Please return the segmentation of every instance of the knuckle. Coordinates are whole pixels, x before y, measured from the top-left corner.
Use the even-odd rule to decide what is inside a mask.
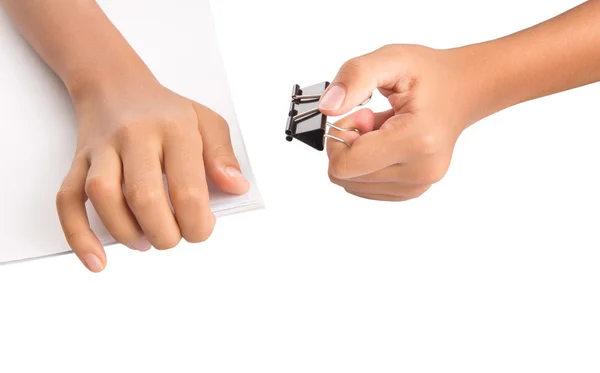
[[[64,235],[68,245],[72,248],[74,252],[78,252],[80,248],[80,247],[79,243],[84,242],[85,234],[80,231],[72,230],[74,231],[69,231],[65,230]]]
[[[74,198],[78,197],[78,192],[72,188],[64,185],[57,191],[55,198],[57,206],[61,206],[63,205]]]
[[[398,117],[393,117],[384,123],[382,127],[383,128],[391,131],[391,134],[399,140],[404,140],[406,131],[413,126],[412,120]]]
[[[73,231],[65,230],[64,233],[65,238],[70,245],[71,245],[77,242],[82,235],[82,233],[78,231]]]
[[[359,73],[363,70],[364,65],[364,61],[363,57],[354,57],[354,58],[347,60],[342,66],[340,70],[339,75],[347,77],[352,77]]]
[[[432,134],[423,134],[414,138],[413,143],[415,151],[418,155],[425,156],[433,155],[437,153],[439,148],[439,142],[436,136]]]
[[[340,183],[339,182],[339,180],[333,175],[331,169],[328,173],[328,177],[331,183],[336,184]]]
[[[232,160],[233,156],[233,151],[231,145],[227,143],[223,144],[221,144],[217,146],[210,150],[210,156],[214,159]]]
[[[215,111],[206,106],[198,103],[194,103],[193,107],[195,112],[195,117],[199,124],[207,124],[211,126],[227,126],[228,128],[228,123],[225,118]]]
[[[118,129],[116,132],[116,136],[122,143],[126,144],[130,144],[139,141],[140,131],[139,126],[135,125],[134,123],[129,121],[125,121]]]
[[[440,171],[435,168],[427,168],[422,170],[419,174],[415,176],[412,182],[425,185],[431,185],[439,182],[444,176],[444,172]]]
[[[431,185],[426,185],[428,186],[423,186],[412,189],[409,193],[407,193],[403,196],[404,200],[408,200],[415,199],[420,197],[424,194],[430,189]]]
[[[437,183],[441,181],[445,177],[447,170],[446,164],[438,161],[432,163],[427,167],[424,168],[422,176],[420,181],[425,184],[429,184],[429,185]]]
[[[337,179],[344,179],[348,173],[348,165],[347,158],[342,156],[339,156],[330,158],[330,177]],[[336,180],[332,182],[337,183]]]
[[[376,52],[387,54],[390,53],[398,52],[398,51],[401,46],[402,45],[396,44],[386,44],[379,48]]]
[[[189,238],[186,238],[188,242],[193,243],[199,243],[204,242],[208,240],[212,234],[214,230],[215,224],[214,222],[206,223],[203,222],[201,226],[200,226],[191,234]]]
[[[147,138],[149,135],[161,133],[167,133],[171,135],[187,135],[185,131],[187,130],[184,121],[179,120],[169,117],[157,120],[158,119],[149,117],[147,118],[124,118],[119,121],[120,125],[116,131],[116,138],[123,144],[130,145],[135,144],[140,142],[142,138]]]
[[[112,196],[118,191],[112,184],[102,177],[94,177],[87,180],[85,185],[85,189],[86,195],[92,198],[104,198]]]
[[[188,126],[184,124],[185,122],[177,120],[171,119],[167,119],[163,122],[162,126],[165,132],[173,136],[189,136],[189,130]]]
[[[181,206],[192,205],[198,204],[203,198],[203,193],[197,188],[190,187],[184,186],[186,187],[176,187],[172,189],[171,193],[171,202],[175,205]]]
[[[126,198],[129,203],[133,206],[141,209],[153,206],[160,200],[161,196],[161,191],[157,188],[144,184],[138,183],[126,188]]]
[[[444,178],[446,173],[446,169],[444,168],[439,167],[432,170],[429,175],[428,184],[435,184],[439,182]]]
[[[181,235],[177,234],[169,234],[164,237],[157,243],[153,245],[156,249],[161,251],[168,250],[175,248],[180,242],[182,238]]]
[[[224,117],[217,113],[213,111],[213,117],[212,122],[213,120],[213,125],[217,125],[222,128],[225,129],[229,129],[229,125],[227,121]]]

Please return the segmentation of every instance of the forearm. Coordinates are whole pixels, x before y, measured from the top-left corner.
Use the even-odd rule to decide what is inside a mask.
[[[541,24],[503,38],[471,46],[465,48],[466,54],[473,65],[474,85],[482,104],[475,119],[479,119],[516,104],[557,93],[600,81],[600,0],[591,0],[571,10]]]
[[[150,72],[143,62],[106,16],[95,0],[0,0],[9,15],[22,35],[63,82],[72,94],[89,88],[110,84],[127,75],[151,76]]]

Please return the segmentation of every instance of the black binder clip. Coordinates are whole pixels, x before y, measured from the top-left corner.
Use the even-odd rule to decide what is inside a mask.
[[[329,82],[324,82],[303,88],[296,84],[293,88],[292,96],[285,133],[287,142],[296,139],[304,143],[319,151],[323,151],[325,147],[325,139],[328,138],[341,142],[350,147],[350,146],[345,140],[327,133],[327,127],[333,128],[339,131],[353,131],[361,135],[359,129],[346,129],[340,128],[327,121],[327,116],[319,111],[318,106],[319,101],[322,95],[330,84]],[[370,97],[359,106],[366,104],[372,98]]]

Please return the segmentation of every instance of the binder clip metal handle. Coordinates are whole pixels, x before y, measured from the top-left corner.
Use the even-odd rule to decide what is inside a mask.
[[[346,141],[336,136],[330,135],[327,130],[327,127],[344,132],[353,131],[361,135],[359,129],[347,129],[341,128],[327,121],[327,116],[319,111],[318,104],[320,99],[330,83],[328,81],[311,86],[302,88],[298,85],[294,85],[291,100],[286,127],[286,140],[291,142],[294,138],[306,144],[319,151],[325,150],[325,139],[330,139],[341,142],[350,147]],[[363,106],[371,100],[372,95],[359,105]]]

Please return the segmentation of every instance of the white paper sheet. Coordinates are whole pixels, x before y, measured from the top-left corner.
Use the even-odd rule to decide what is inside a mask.
[[[76,141],[76,120],[68,95],[62,84],[17,32],[4,11],[0,9],[0,263],[29,259],[70,252],[62,233],[55,207],[55,195],[70,165]],[[147,1],[143,0],[100,0],[99,4],[162,83],[176,92],[209,107],[225,118],[230,126],[233,145],[244,174],[251,182],[251,190],[247,195],[232,197],[211,187],[211,205],[217,217],[263,207],[262,200],[254,179],[232,103],[225,71],[222,62],[208,0]],[[95,213],[92,206],[88,203],[90,224],[105,246],[114,243]]]

